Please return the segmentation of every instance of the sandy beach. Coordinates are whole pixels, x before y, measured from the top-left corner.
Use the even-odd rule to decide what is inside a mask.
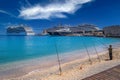
[[[91,57],[92,63],[90,62],[88,58],[80,59],[76,59],[76,60],[61,64],[62,70],[62,75],[60,75],[59,71],[58,66],[51,67],[45,70],[35,70],[23,76],[15,78],[7,79],[4,80],[79,80],[83,79],[92,75],[103,71],[118,65],[120,64],[120,49],[114,49],[113,52],[113,60],[110,61],[108,56],[108,52],[107,51],[105,52],[100,53],[99,52],[100,62],[96,55],[92,56]]]
[[[120,0],[0,0],[0,80],[91,80],[120,80]]]

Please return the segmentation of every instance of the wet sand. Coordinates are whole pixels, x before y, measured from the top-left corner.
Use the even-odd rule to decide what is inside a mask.
[[[54,67],[54,66],[58,65],[57,55],[52,55],[50,56],[49,56],[38,58],[27,60],[19,61],[6,64],[0,65],[0,80],[14,78],[21,76],[23,76],[29,73],[29,72],[38,71],[36,70],[43,71],[50,68],[50,67]],[[66,53],[61,53],[63,54],[59,53],[59,54],[61,62],[61,64],[62,64],[73,61],[80,58],[82,59],[83,58],[86,56],[86,53],[84,53],[84,50],[82,50],[78,51],[80,50]]]
[[[100,53],[99,54],[100,58],[100,62],[98,59],[96,55],[92,55],[91,57],[92,57],[91,61],[92,59],[92,65],[87,56],[85,57],[87,58],[82,59],[78,59],[63,63],[62,62],[61,68],[62,66],[62,75],[59,75],[59,73],[58,64],[56,67],[56,65],[45,69],[43,70],[35,70],[23,76],[15,78],[10,78],[7,80],[80,80],[84,78],[88,77],[94,74],[98,73],[107,69],[111,68],[120,64],[120,49],[116,49],[112,52],[114,53],[113,56],[113,60],[109,61],[108,58],[109,60],[108,56],[108,52],[107,51]]]

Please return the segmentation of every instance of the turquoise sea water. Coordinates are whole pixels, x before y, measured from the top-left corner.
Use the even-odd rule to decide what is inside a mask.
[[[114,48],[116,43],[120,48],[120,39],[118,38],[112,38],[94,37],[73,37],[53,36],[55,37],[49,36],[0,36],[0,80],[1,80],[18,77],[23,76],[26,74],[29,74],[30,72],[46,70],[46,69],[54,66],[58,66],[58,62],[56,54],[56,48],[57,50],[60,58],[61,64],[72,61],[77,59],[81,59],[87,57],[88,57],[87,50],[88,50],[91,58],[93,54],[94,56],[95,54],[95,47],[98,53],[103,51],[106,50],[107,52],[108,48],[107,47],[111,44],[112,44]],[[58,71],[57,69],[56,71]]]
[[[0,36],[0,64],[1,64],[17,61],[30,59],[43,57],[56,54],[56,49],[55,44],[57,47],[58,51],[60,54],[73,51],[83,49],[85,49],[85,47],[90,48],[94,46],[100,46],[100,45],[104,47],[114,43],[120,42],[120,39],[118,38],[110,38],[94,37],[59,37],[55,36],[57,37],[45,36]]]

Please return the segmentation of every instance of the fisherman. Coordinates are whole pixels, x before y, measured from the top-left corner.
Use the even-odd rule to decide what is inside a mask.
[[[109,45],[108,51],[109,49],[109,59],[112,60],[113,59],[112,52],[112,45]]]

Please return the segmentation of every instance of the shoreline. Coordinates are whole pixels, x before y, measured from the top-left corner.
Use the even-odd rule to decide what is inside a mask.
[[[12,78],[22,76],[34,71],[38,70],[42,70],[41,71],[50,68],[48,67],[53,67],[58,65],[57,59],[57,55],[52,55],[50,56],[39,58],[32,59],[23,61],[15,62],[2,65],[0,65],[0,76],[1,74],[0,78],[1,77],[0,79],[9,78],[14,77]],[[82,59],[86,57],[88,57],[85,50],[76,50],[76,51],[65,53],[60,53],[60,56],[61,64],[68,63],[77,59]],[[16,75],[16,72],[20,72],[18,73]],[[92,53],[91,56],[93,55]]]
[[[62,74],[61,76],[59,75],[58,66],[55,66],[51,67],[48,69],[42,71],[38,70],[33,70],[35,71],[30,72],[27,74],[23,76],[16,78],[12,78],[8,80],[31,80],[29,79],[38,80],[75,80],[80,79],[80,80],[84,78],[88,77],[92,75],[100,72],[110,68],[116,66],[120,64],[120,53],[114,54],[114,60],[110,61],[105,61],[105,59],[108,59],[108,54],[107,56],[106,52],[102,52],[100,55],[101,59],[101,62],[99,62],[97,58],[94,55],[92,58],[92,62],[93,60],[92,66],[88,60],[88,58],[81,59],[77,59],[73,61],[68,62],[61,64],[62,68]],[[120,49],[117,49],[118,53],[120,50]]]
[[[6,73],[9,75],[9,77],[4,76],[1,78],[2,79],[6,80],[7,78],[10,79],[11,78],[13,80],[12,78],[17,78],[21,76],[25,76],[30,74],[31,75],[31,74],[36,74],[36,72],[42,72],[45,73],[45,74],[41,74],[42,75],[45,76],[46,73],[51,74],[55,73],[58,74],[58,62],[57,61],[56,55],[53,56],[53,55],[52,56],[48,56],[48,58],[43,58],[43,60],[45,60],[46,61],[46,59],[47,59],[48,62],[49,60],[53,59],[53,61],[45,63],[44,65],[41,66],[41,65],[38,65],[41,64],[41,61],[44,63],[44,61],[42,61],[42,59],[38,58],[37,59],[33,59],[34,60],[26,61],[26,62],[23,61],[23,62],[20,62],[20,64],[18,63],[17,64],[14,64],[15,67],[15,69],[11,66],[12,68],[10,69],[10,65],[8,71],[6,70],[7,72]],[[69,70],[70,66],[69,64],[71,64],[71,63],[74,64],[74,65],[71,66],[77,65],[84,62],[87,62],[88,64],[90,63],[88,62],[88,56],[85,56],[87,54],[82,52],[84,52],[84,50],[83,51],[78,50],[78,51],[69,52],[69,53],[67,53],[60,55],[60,58],[61,58],[61,65],[62,65],[62,67],[64,67],[63,71]],[[9,73],[7,73],[9,70],[10,69],[10,71],[13,70],[14,74],[16,74],[16,75],[9,75],[10,74],[10,72]],[[105,53],[108,53],[106,51],[103,51],[103,52],[99,52],[99,55],[101,56],[101,55],[104,55]],[[90,56],[91,56],[91,58],[96,58],[96,54],[93,55],[92,53]],[[49,72],[49,69],[54,69],[54,70],[52,70]],[[81,52],[82,54],[78,54],[79,52]],[[21,64],[21,66],[16,66],[16,65],[20,65]],[[16,72],[21,72],[16,74]],[[53,59],[54,56],[56,59]],[[68,65],[68,67],[66,67]],[[76,64],[77,61],[77,64]],[[63,55],[65,55],[63,56]],[[75,56],[73,57],[73,56]],[[48,64],[46,65],[46,64]],[[47,70],[45,71],[45,70]],[[15,79],[15,80],[17,80]],[[99,47],[98,47],[99,48]],[[100,50],[101,51],[101,50]],[[93,51],[94,52],[94,51]],[[74,54],[73,53],[74,53]],[[71,55],[70,54],[71,54]],[[69,55],[69,56],[68,55]],[[84,56],[83,55],[84,55]],[[41,60],[41,61],[40,61]],[[3,67],[4,68],[4,67]],[[21,69],[20,69],[21,68]],[[48,72],[47,71],[48,71]],[[52,73],[53,72],[53,73]],[[5,79],[6,78],[6,79]],[[18,80],[19,80],[19,79]],[[21,79],[20,80],[21,80]]]
[[[24,70],[25,72],[22,73],[22,72],[21,73],[17,73],[17,75],[10,75],[8,74],[9,75],[8,77],[8,79],[12,77],[14,78],[14,77],[16,78],[20,76],[23,76],[29,74],[35,71],[36,72],[36,71],[40,71],[41,72],[44,71],[46,69],[52,68],[58,66],[58,62],[57,62],[57,59],[56,62],[53,65],[50,66],[50,65],[47,66],[46,65],[41,67],[41,65],[33,65],[34,63],[32,63],[33,66],[29,65],[28,66],[24,66],[22,69],[19,70],[19,67],[15,69],[10,69],[10,70],[13,70],[14,72],[20,72],[20,70]],[[67,60],[67,61],[61,61],[61,65],[68,64],[68,63],[71,63],[73,61],[79,60],[78,58],[76,59]],[[3,80],[5,78],[7,79],[7,77],[6,76],[3,76]],[[84,58],[79,59],[82,61],[84,60]],[[48,62],[49,64],[52,64],[54,62],[50,63]],[[88,60],[88,58],[87,57],[85,58],[86,59]],[[56,71],[58,71],[56,67]],[[8,69],[7,72],[9,71]],[[43,67],[45,67],[43,68]],[[77,55],[76,55],[77,56]],[[95,56],[96,56],[96,55]],[[29,67],[28,67],[29,66]],[[28,70],[28,71],[27,70]],[[2,79],[2,78],[1,79]]]

